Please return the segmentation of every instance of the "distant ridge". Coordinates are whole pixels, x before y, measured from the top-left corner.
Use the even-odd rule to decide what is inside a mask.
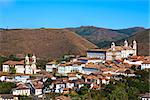
[[[95,44],[101,48],[103,48],[109,46],[112,41],[116,41],[124,39],[128,37],[129,37],[137,32],[139,32],[145,30],[145,28],[141,27],[136,27],[121,29],[113,29],[103,28],[92,26],[80,26],[82,27],[72,28],[67,28],[67,29],[72,31],[80,35],[90,41]]]
[[[44,29],[14,29],[0,30],[0,55],[20,54],[28,54],[26,53],[36,54],[37,57],[42,58],[47,58],[52,59],[61,57],[66,54],[74,54],[85,55],[85,51],[89,48],[96,48],[97,46],[88,41],[75,33],[71,31],[64,29],[48,29],[42,28]]]

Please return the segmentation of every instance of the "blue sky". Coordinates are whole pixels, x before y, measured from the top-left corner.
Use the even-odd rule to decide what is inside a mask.
[[[3,28],[39,28],[43,27],[48,28],[58,28],[71,27],[88,26],[86,25],[101,27],[117,29],[131,27],[139,26],[147,28],[150,26],[148,22],[149,10],[149,0],[0,0],[0,27]]]

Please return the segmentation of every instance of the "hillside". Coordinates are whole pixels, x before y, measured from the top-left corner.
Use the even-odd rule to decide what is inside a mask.
[[[77,33],[78,34],[90,41],[95,44],[101,48],[108,46],[113,41],[117,41],[128,37],[132,35],[137,32],[144,30],[145,30],[144,28],[140,27],[136,27],[124,29],[120,29],[116,30],[112,29],[102,28],[91,26],[80,26],[82,27],[72,28],[67,28],[67,29]]]
[[[139,32],[145,30],[145,28],[141,27],[131,27],[133,28],[128,28],[124,29],[112,30],[114,31],[125,34],[129,36],[133,35],[137,32]]]
[[[98,47],[96,46],[80,36],[75,33],[68,30],[62,29],[10,29],[6,30],[2,29],[0,31],[0,53],[1,55],[20,54],[28,54],[26,53],[34,54],[38,57],[41,58],[56,58],[61,57],[65,54],[77,54],[84,55],[86,50],[89,48],[94,48]]]
[[[130,44],[131,43],[132,43],[133,40],[136,40],[138,44],[138,55],[150,55],[150,50],[149,52],[150,48],[150,44],[149,40],[150,36],[149,37],[150,33],[150,29],[149,29],[142,31],[138,32],[135,34],[125,39],[128,40]],[[123,40],[117,41],[116,44],[123,44],[124,40],[123,38]]]

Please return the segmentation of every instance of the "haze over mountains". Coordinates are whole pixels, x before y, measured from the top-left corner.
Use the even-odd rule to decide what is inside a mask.
[[[130,44],[134,39],[138,41],[138,54],[141,55],[149,55],[149,29],[145,29],[141,27],[137,27],[124,29],[117,30],[104,28],[100,28],[92,26],[83,26],[81,27],[76,28],[56,29],[51,29],[47,28],[37,29],[0,29],[0,53],[1,55],[20,54],[26,54],[28,53],[35,54],[40,58],[57,58],[61,57],[66,54],[73,54],[84,55],[86,54],[86,50],[90,48],[98,48],[98,46],[101,48],[105,48],[110,46],[111,42],[114,41],[116,42],[116,45],[122,44],[125,39],[129,40]]]

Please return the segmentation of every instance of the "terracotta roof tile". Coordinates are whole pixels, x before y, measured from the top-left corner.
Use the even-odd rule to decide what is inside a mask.
[[[5,62],[2,64],[13,65],[24,65],[24,60],[20,61],[12,61],[10,60]]]

